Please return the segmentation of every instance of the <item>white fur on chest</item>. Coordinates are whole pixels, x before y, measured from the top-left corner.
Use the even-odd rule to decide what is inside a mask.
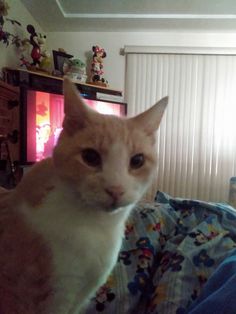
[[[24,208],[24,212],[36,231],[42,235],[49,246],[51,250],[53,258],[54,273],[53,277],[55,294],[55,301],[52,309],[50,313],[54,314],[78,313],[80,305],[94,293],[98,287],[104,283],[116,262],[122,239],[124,230],[124,223],[132,207],[132,206],[127,207],[112,214],[99,210],[78,208],[81,206],[72,195],[64,195],[69,192],[59,188],[55,191],[51,192],[40,207],[36,209]]]

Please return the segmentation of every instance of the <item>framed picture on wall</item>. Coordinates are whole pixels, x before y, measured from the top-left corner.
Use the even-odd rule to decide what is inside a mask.
[[[69,63],[69,61],[72,57],[73,59],[73,55],[68,54],[60,51],[57,51],[53,50],[54,70],[59,71],[62,76],[64,73],[63,65],[64,67],[66,63]]]

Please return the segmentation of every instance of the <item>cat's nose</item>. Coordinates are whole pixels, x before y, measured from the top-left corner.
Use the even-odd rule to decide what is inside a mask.
[[[114,199],[114,201],[115,201],[119,200],[124,193],[124,190],[122,186],[110,186],[112,187],[105,188],[106,193]]]

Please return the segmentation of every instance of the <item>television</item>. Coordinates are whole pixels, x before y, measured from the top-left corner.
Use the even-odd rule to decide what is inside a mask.
[[[37,90],[28,89],[24,106],[24,124],[22,128],[21,159],[21,165],[29,165],[39,161],[52,155],[53,149],[57,142],[60,133],[62,129],[62,124],[64,116],[64,97],[62,94],[58,94]],[[118,116],[126,116],[126,104],[114,101],[97,99],[91,98],[87,95],[82,95],[86,104],[102,114],[110,114]]]

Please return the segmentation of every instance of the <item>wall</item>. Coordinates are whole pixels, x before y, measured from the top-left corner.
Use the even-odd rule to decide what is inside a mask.
[[[120,50],[126,45],[168,46],[227,47],[236,47],[236,33],[207,33],[203,32],[199,33],[187,32],[171,32],[170,30],[166,32],[63,32],[57,32],[47,33],[47,46],[49,50],[63,48],[70,53],[86,62],[88,54],[92,55],[91,49],[93,45],[97,44],[106,49],[107,56],[104,60],[104,75],[109,82],[111,88],[124,90],[125,82],[125,57],[120,54]],[[24,6],[19,0],[7,0],[10,6],[9,17],[17,19],[21,22],[24,30],[27,24],[33,24],[38,32],[44,33],[42,29]],[[19,54],[16,53],[16,48],[11,46],[7,48],[0,42],[0,70],[2,66],[10,66],[14,67],[19,66]],[[7,30],[12,31],[10,23],[7,23]],[[25,33],[28,39],[29,36]]]
[[[12,26],[10,22],[5,22],[4,26],[4,30],[14,34],[20,34],[21,36],[29,38],[28,34],[26,30],[26,24],[33,24],[37,32],[43,32],[42,29],[22,3],[18,0],[6,0],[10,7],[10,9],[8,12],[8,17],[15,20],[19,21],[22,25],[22,27]],[[12,67],[18,67],[20,63],[19,60],[20,54],[15,47],[16,46],[10,45],[7,47],[0,41],[0,69],[5,66]]]
[[[87,53],[90,52],[93,45],[97,44],[103,47],[107,52],[107,56],[104,60],[104,75],[108,80],[111,88],[124,90],[125,82],[125,57],[120,54],[120,49],[127,45],[167,46],[219,47],[236,47],[236,34],[232,33],[203,33],[172,32],[167,32],[118,32],[100,32],[96,33],[88,32],[66,32],[68,33],[59,32],[47,33],[48,44],[51,49],[56,49],[60,47],[64,48],[69,53],[80,58],[85,61]]]

